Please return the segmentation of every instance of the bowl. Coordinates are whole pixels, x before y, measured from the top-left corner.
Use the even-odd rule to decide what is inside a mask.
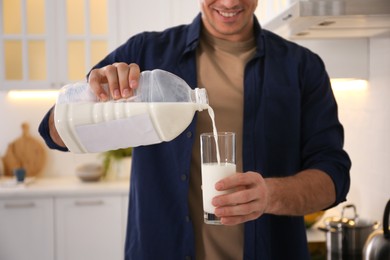
[[[76,170],[76,174],[82,181],[87,182],[94,182],[99,181],[103,174],[103,167],[99,164],[92,163],[88,164],[85,164],[77,167]]]

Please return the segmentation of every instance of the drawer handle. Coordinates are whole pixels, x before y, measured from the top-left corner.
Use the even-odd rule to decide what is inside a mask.
[[[22,203],[6,203],[4,206],[4,208],[9,209],[15,209],[28,208],[32,208],[36,206],[34,202],[26,202]]]
[[[284,21],[286,21],[293,17],[293,15],[291,14],[289,14],[285,16],[281,19]]]
[[[97,206],[102,205],[105,203],[101,200],[94,200],[88,201],[78,200],[80,201],[75,201],[75,205],[78,206]]]

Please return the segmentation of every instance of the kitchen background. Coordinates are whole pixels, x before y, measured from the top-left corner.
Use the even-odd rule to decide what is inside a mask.
[[[341,45],[358,46],[358,50],[352,50],[352,56],[345,56],[341,53],[339,57],[333,57],[337,62],[327,63],[328,69],[336,72],[344,70],[346,66],[354,67],[354,59],[361,57],[366,60],[366,70],[368,77],[368,85],[364,88],[352,88],[348,90],[334,90],[339,106],[339,112],[340,118],[345,128],[345,148],[351,156],[353,164],[351,172],[352,184],[348,199],[348,203],[356,204],[359,214],[363,217],[377,220],[381,220],[385,204],[390,197],[390,58],[390,36],[373,38],[341,39]],[[190,22],[198,11],[198,5],[196,0],[184,2],[180,0],[168,1],[114,1],[122,8],[118,8],[116,25],[117,31],[110,30],[110,34],[115,33],[109,40],[108,49],[112,49],[132,34],[145,30],[159,30],[171,25]],[[54,98],[13,97],[8,90],[16,90],[8,85],[6,80],[1,79],[0,84],[0,157],[4,154],[9,143],[21,135],[21,122],[28,122],[31,127],[31,135],[38,137],[37,129],[40,121],[46,112],[55,102]],[[79,155],[47,150],[48,159],[42,175],[48,177],[74,175],[76,166],[88,162],[94,162],[101,159],[99,155]],[[328,40],[300,40],[300,44],[315,45],[317,53],[339,53],[335,48],[339,45],[334,45]],[[260,0],[257,12],[259,19],[263,21],[285,5],[287,1],[283,1],[280,5],[271,10],[267,2]],[[340,207],[328,211],[326,215],[339,215]],[[133,8],[129,5],[135,2],[140,6]],[[81,76],[87,72],[87,68],[83,69]],[[63,68],[62,64],[58,64],[59,68]],[[19,84],[17,89],[23,89]]]

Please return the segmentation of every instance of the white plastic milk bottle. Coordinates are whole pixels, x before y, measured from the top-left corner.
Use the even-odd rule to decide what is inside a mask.
[[[133,97],[127,99],[99,102],[87,83],[78,83],[64,86],[61,90],[56,103],[54,114],[55,126],[60,136],[70,151],[76,153],[93,153],[143,145],[150,145],[172,140],[185,130],[191,122],[196,111],[201,111],[209,108],[207,94],[205,89],[191,89],[184,80],[171,73],[161,70],[143,71],[140,78],[139,85]]]

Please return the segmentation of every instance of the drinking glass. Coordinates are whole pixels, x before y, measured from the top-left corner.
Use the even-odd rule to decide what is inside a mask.
[[[232,192],[230,191],[217,191],[215,188],[215,184],[220,180],[236,173],[235,146],[235,133],[231,132],[220,132],[216,133],[204,133],[200,135],[201,153],[201,164],[202,186],[204,217],[204,223],[210,224],[221,225],[220,219],[214,213],[215,208],[211,202],[215,196]]]

